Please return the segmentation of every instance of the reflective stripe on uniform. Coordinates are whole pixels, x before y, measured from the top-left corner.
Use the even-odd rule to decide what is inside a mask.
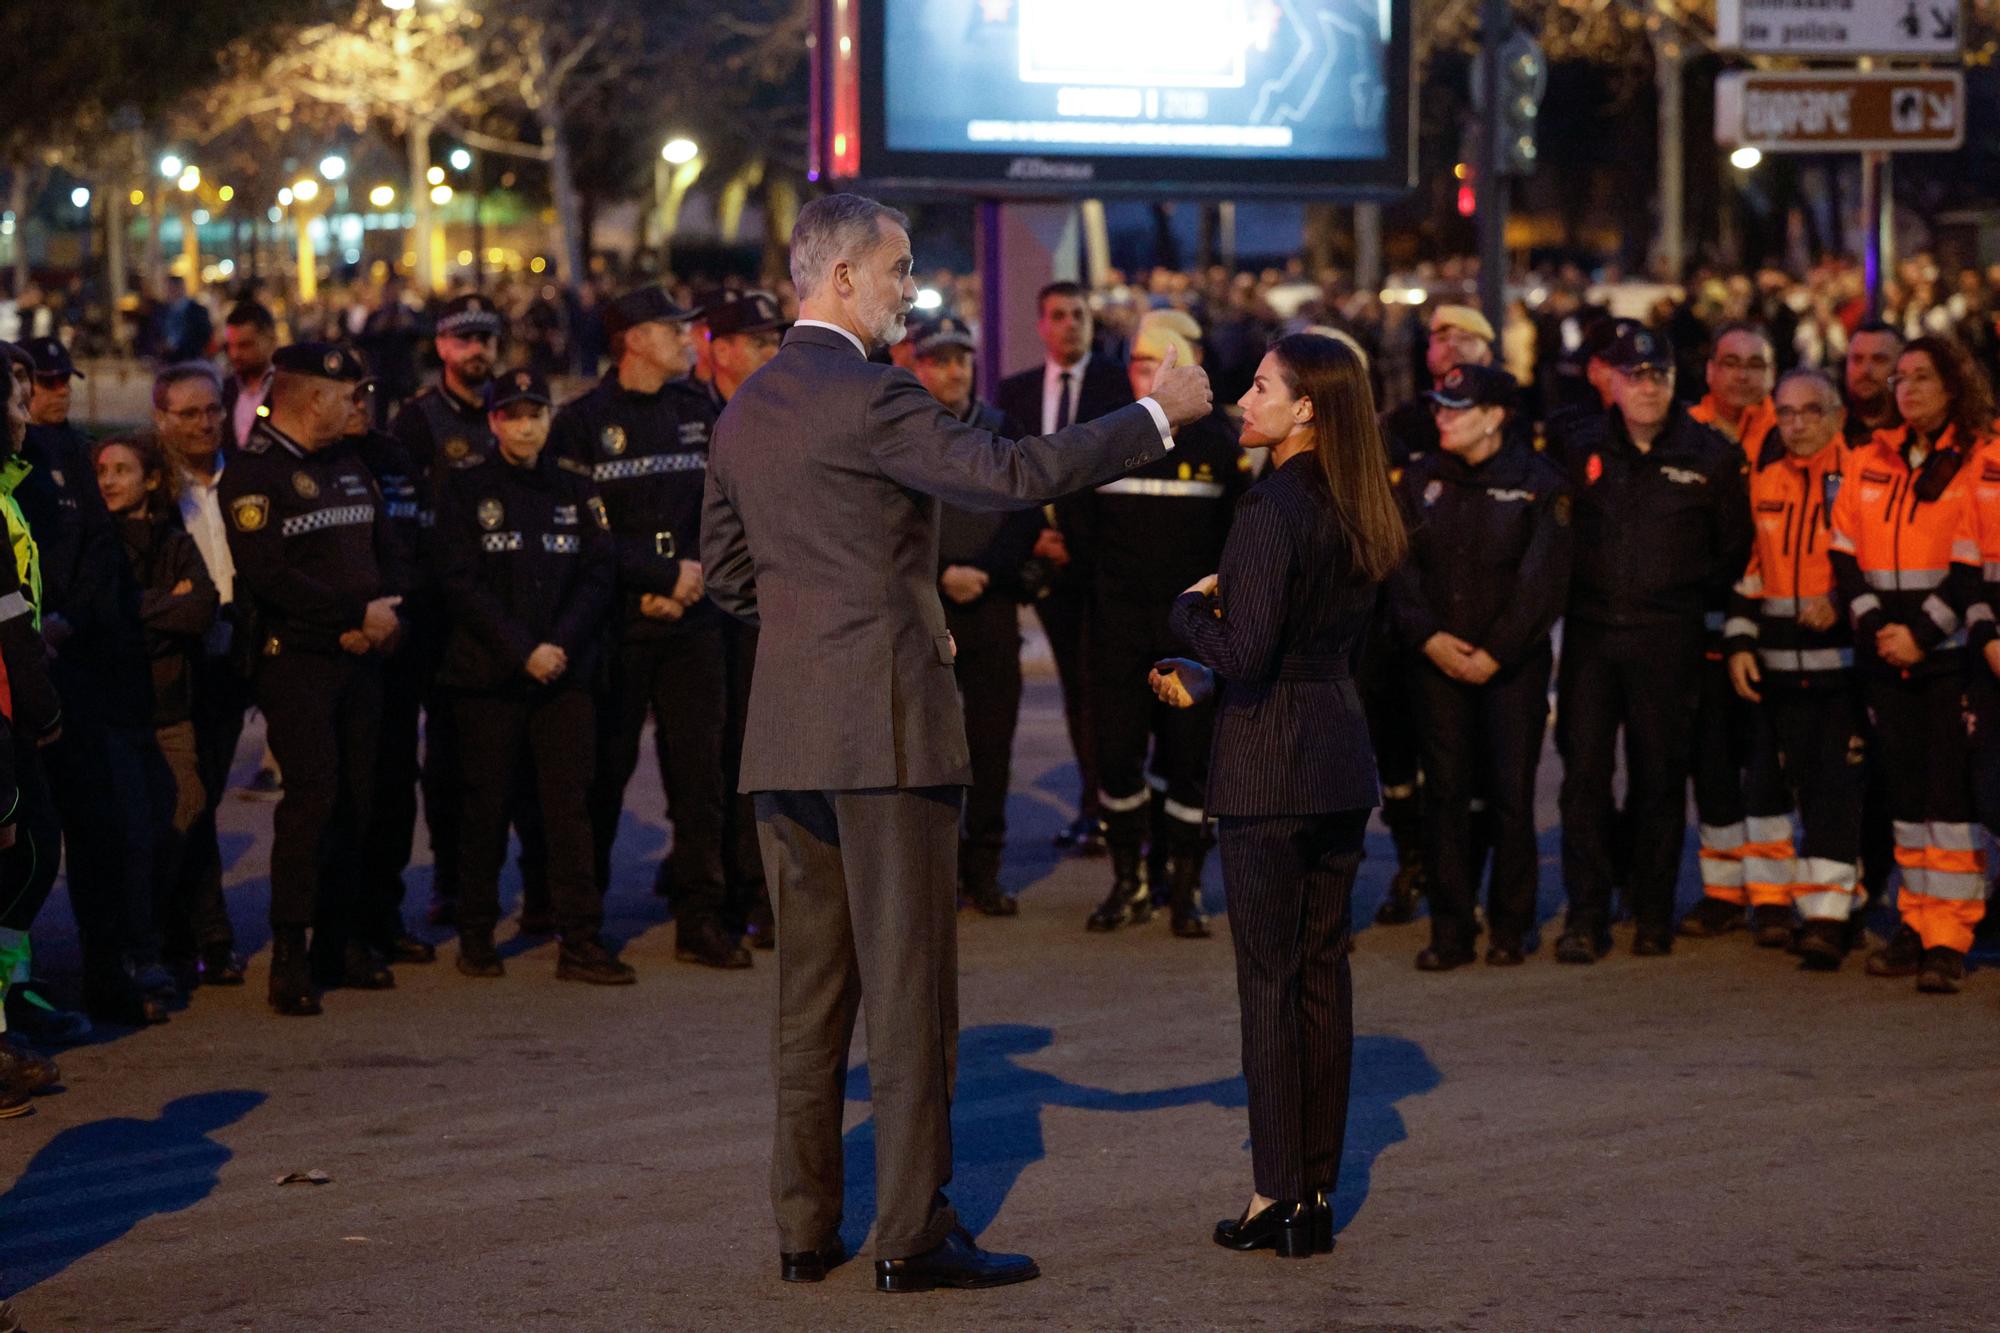
[[[581,538],[575,534],[554,534],[544,533],[541,540],[543,548],[547,553],[572,555],[580,552]]]
[[[1163,802],[1164,812],[1171,818],[1184,823],[1199,824],[1203,822],[1206,814],[1202,808],[1184,805],[1169,798]]]
[[[1865,580],[1868,586],[1879,590],[1896,591],[1913,591],[1933,589],[1943,584],[1949,571],[1943,568],[1930,569],[1905,569],[1863,570]]]
[[[1992,623],[1995,619],[1994,612],[1990,605],[1984,602],[1979,602],[1968,607],[1965,617],[1965,621],[1968,626],[1981,623]]]
[[[1100,789],[1099,799],[1102,809],[1110,813],[1128,813],[1142,808],[1149,802],[1150,793],[1143,787],[1138,793],[1124,797],[1115,797]]]
[[[1972,564],[1982,564],[1980,547],[1976,541],[1963,538],[1955,538],[1952,544],[1951,557],[1955,563]]]
[[[1702,852],[1733,854],[1741,848],[1747,837],[1748,830],[1744,822],[1728,825],[1713,825],[1703,824],[1698,827]]]
[[[1759,611],[1766,617],[1793,617],[1798,613],[1799,605],[1797,598],[1766,598],[1761,601]]]
[[[703,470],[706,466],[707,454],[698,452],[673,454],[659,454],[613,460],[597,463],[591,469],[593,480],[600,483],[633,479],[645,476],[676,472]]]
[[[1936,848],[1957,852],[1973,852],[1978,848],[1973,828],[1970,823],[1934,822],[1923,825],[1912,826],[1926,830],[1929,845]]]
[[[365,525],[374,522],[376,511],[374,505],[360,504],[326,508],[287,518],[280,525],[281,535],[285,537],[298,536],[335,527]]]
[[[1800,857],[1795,862],[1795,878],[1800,887],[1835,888],[1851,893],[1857,886],[1859,875],[1856,863],[1816,857]]]
[[[490,553],[497,553],[519,551],[523,546],[522,534],[516,531],[486,533],[481,535],[481,545],[483,550]]]
[[[1782,843],[1789,847],[1793,831],[1792,819],[1788,814],[1781,815],[1749,816],[1745,825],[1747,842],[1753,844],[1765,844]]]
[[[1742,637],[1757,638],[1760,632],[1758,624],[1754,619],[1740,616],[1729,617],[1722,628],[1726,637]]]
[[[1961,872],[1927,869],[1924,886],[1916,890],[1930,897],[1949,900],[1983,902],[1988,887],[1983,872]]]
[[[1926,597],[1922,605],[1924,612],[1943,634],[1950,635],[1959,628],[1960,622],[1957,613],[1937,595],[1933,594]]]
[[[1852,667],[1852,650],[1848,648],[1799,650],[1759,648],[1759,655],[1767,669],[1777,671],[1799,673],[1843,670]]]
[[[1099,486],[1096,493],[1108,495],[1130,495],[1154,497],[1219,499],[1225,494],[1221,483],[1211,481],[1141,478],[1127,477]]]
[[[1844,890],[1815,890],[1796,894],[1794,904],[1801,916],[1809,920],[1845,921],[1850,916],[1855,896]]]
[[[1748,598],[1757,598],[1762,596],[1764,589],[1764,584],[1761,574],[1751,574],[1747,573],[1736,582],[1734,592]]]

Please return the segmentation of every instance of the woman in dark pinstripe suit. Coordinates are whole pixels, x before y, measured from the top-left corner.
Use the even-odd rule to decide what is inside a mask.
[[[1328,337],[1299,333],[1273,344],[1243,400],[1242,444],[1272,449],[1271,467],[1238,506],[1219,572],[1182,594],[1170,622],[1194,659],[1162,661],[1151,676],[1155,690],[1169,703],[1190,703],[1220,685],[1208,807],[1216,817],[1237,962],[1255,1190],[1241,1217],[1218,1223],[1214,1239],[1226,1247],[1301,1257],[1332,1250],[1331,1205],[1344,1140],[1352,1047],[1351,992],[1347,955],[1351,892],[1368,814],[1378,801],[1374,756],[1349,663],[1375,605],[1378,586],[1404,555],[1408,540],[1392,493],[1365,366],[1354,350]]]

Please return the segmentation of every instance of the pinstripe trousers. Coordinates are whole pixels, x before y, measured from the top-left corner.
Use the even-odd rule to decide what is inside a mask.
[[[1295,1202],[1336,1187],[1347,1118],[1353,1042],[1351,982],[1347,951],[1351,922],[1351,897],[1368,811],[1354,810],[1303,816],[1224,816],[1219,819],[1219,843],[1236,958],[1255,1190],[1268,1198]]]

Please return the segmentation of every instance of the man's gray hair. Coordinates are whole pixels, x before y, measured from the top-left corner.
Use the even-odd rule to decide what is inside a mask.
[[[1774,392],[1793,382],[1809,382],[1817,386],[1822,396],[1835,403],[1841,402],[1841,393],[1831,375],[1819,368],[1803,366],[1789,371],[1779,379]]]
[[[799,300],[813,297],[840,260],[854,261],[880,244],[879,222],[884,219],[907,231],[908,219],[903,213],[866,197],[848,192],[816,198],[802,209],[795,224],[791,241],[790,272]]]
[[[220,374],[210,362],[192,361],[168,366],[157,374],[152,391],[152,402],[156,410],[163,411],[167,409],[168,394],[173,387],[188,380],[205,379],[221,395],[223,386]]]

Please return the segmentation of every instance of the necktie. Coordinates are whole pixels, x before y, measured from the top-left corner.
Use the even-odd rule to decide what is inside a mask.
[[[1073,372],[1065,371],[1059,374],[1059,396],[1055,426],[1055,431],[1061,431],[1071,425],[1071,399],[1070,394]]]

